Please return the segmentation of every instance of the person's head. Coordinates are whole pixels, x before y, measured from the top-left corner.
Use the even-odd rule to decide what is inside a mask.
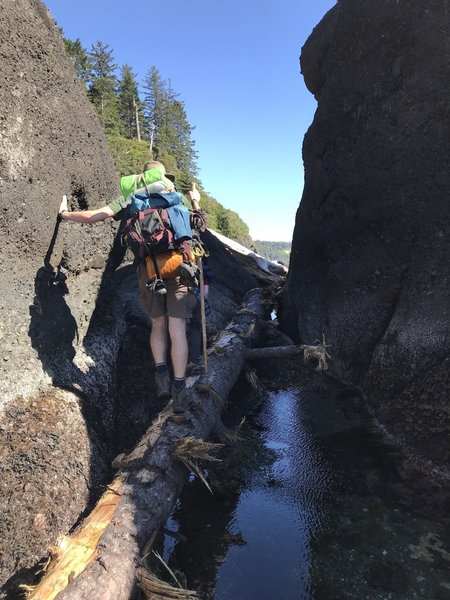
[[[144,172],[151,169],[158,169],[161,173],[162,176],[167,178],[168,179],[173,182],[175,182],[175,176],[172,174],[166,172],[165,166],[161,162],[157,161],[150,161],[146,163],[145,163],[143,168],[143,172]]]
[[[160,170],[161,174],[163,175],[167,174],[164,166],[161,162],[157,161],[150,161],[146,163],[145,163],[143,168],[143,172],[144,172],[151,169],[156,169]]]

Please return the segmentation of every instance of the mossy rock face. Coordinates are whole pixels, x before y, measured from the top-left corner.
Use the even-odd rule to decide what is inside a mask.
[[[448,401],[450,331],[448,318],[450,238],[445,216],[448,210],[450,139],[444,125],[450,99],[450,62],[448,2],[440,0],[425,10],[421,1],[395,2],[368,0],[363,9],[356,0],[341,0],[320,22],[302,49],[301,67],[306,83],[319,105],[304,141],[305,186],[296,221],[288,279],[283,299],[282,322],[287,334],[308,345],[324,332],[328,343],[332,344],[332,368],[338,376],[362,388],[381,423],[413,452],[441,467],[448,468]]]

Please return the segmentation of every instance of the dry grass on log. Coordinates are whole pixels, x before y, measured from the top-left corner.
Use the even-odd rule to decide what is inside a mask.
[[[158,578],[143,567],[139,567],[136,574],[137,576],[138,584],[148,600],[194,600],[198,598],[196,592],[180,588],[174,587]]]
[[[180,461],[191,471],[198,476],[211,493],[213,493],[197,461],[202,460],[213,462],[221,462],[218,458],[211,456],[210,452],[223,447],[223,444],[212,443],[201,440],[191,436],[187,436],[178,440],[172,453],[172,458]]]

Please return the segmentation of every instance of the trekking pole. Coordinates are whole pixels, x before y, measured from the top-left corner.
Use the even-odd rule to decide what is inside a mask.
[[[205,307],[205,290],[202,259],[200,255],[197,260],[197,265],[199,269],[200,297],[201,330],[202,336],[203,359],[204,365],[204,373],[206,374],[208,371],[207,348],[206,322]],[[191,197],[191,202],[193,210],[199,210],[199,205],[198,200]],[[195,180],[191,182],[191,192],[197,192]]]
[[[199,274],[200,284],[200,303],[201,321],[202,343],[203,353],[204,371],[205,375],[208,371],[207,348],[206,322],[205,307],[205,298],[204,279],[203,272],[202,259],[200,256],[198,259],[198,266],[200,270]]]

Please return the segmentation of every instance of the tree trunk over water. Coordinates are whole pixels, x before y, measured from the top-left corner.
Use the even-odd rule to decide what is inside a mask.
[[[298,355],[303,355],[304,350],[304,346],[298,345],[294,345],[290,346],[282,346],[250,349],[246,351],[245,356],[247,360],[252,361],[266,359],[281,359]]]
[[[259,323],[265,312],[264,292],[258,288],[248,293],[241,308],[209,351],[209,374],[189,378],[187,383],[195,404],[186,418],[173,417],[170,404],[159,416],[132,452],[117,459],[118,474],[93,511],[70,537],[63,538],[57,549],[52,551],[53,558],[42,581],[28,596],[33,600],[69,599],[128,600],[136,584],[135,572],[145,548],[152,536],[167,520],[186,479],[186,469],[182,463],[171,458],[177,440],[190,436],[203,440],[208,438],[219,420],[220,414],[244,364],[247,346],[258,337]]]

